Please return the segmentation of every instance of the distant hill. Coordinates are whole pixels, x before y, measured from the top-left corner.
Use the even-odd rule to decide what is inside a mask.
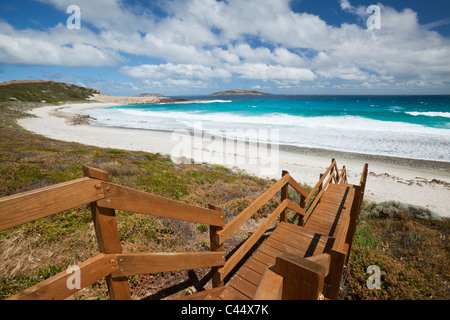
[[[210,95],[210,96],[223,95],[270,95],[270,94],[257,91],[239,90],[231,90],[227,91],[223,91],[211,94]]]
[[[98,90],[81,87],[76,85],[53,81],[35,80],[16,80],[7,82],[0,83],[0,102],[15,101],[36,102],[40,102],[44,101],[48,103],[55,103],[65,101],[80,101],[85,100],[95,94],[100,94]]]
[[[142,94],[137,95],[134,97],[155,97],[153,96],[158,97],[165,97],[161,94],[155,93],[144,93]]]

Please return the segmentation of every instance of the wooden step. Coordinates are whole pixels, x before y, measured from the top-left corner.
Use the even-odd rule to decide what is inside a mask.
[[[305,223],[304,227],[310,230],[333,238],[338,232],[342,226],[342,222],[344,217],[350,214],[352,207],[355,194],[355,190],[352,185],[344,184],[338,184],[340,185],[331,184],[325,192],[322,198],[312,214]]]
[[[245,263],[233,278],[227,284],[228,290],[221,293],[219,297],[223,299],[227,299],[233,295],[239,298],[253,299],[254,296],[266,269],[274,265],[277,257],[284,253],[288,253],[303,257],[307,257],[321,254],[327,252],[331,249],[334,239],[328,237],[305,228],[284,222],[281,222],[273,232]]]

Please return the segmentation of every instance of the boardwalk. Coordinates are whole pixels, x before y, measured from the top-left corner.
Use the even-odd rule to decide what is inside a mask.
[[[366,173],[363,172],[360,185],[353,185],[343,182],[336,184],[329,184],[304,224],[300,226],[281,221],[272,233],[259,247],[225,286],[206,292],[201,292],[190,297],[186,297],[182,299],[190,299],[249,300],[254,299],[266,271],[277,264],[276,258],[288,254],[298,257],[305,258],[328,255],[334,250],[343,254],[347,262],[354,231],[356,225],[362,199]],[[336,268],[341,271],[343,266]],[[336,292],[334,292],[334,298],[336,298]],[[334,287],[334,291],[339,290]]]
[[[345,166],[339,171],[335,159],[310,192],[302,188],[288,172],[283,172],[281,179],[229,222],[225,224],[225,216],[220,207],[210,205],[207,209],[121,186],[110,182],[107,172],[83,166],[84,178],[7,197],[0,199],[0,231],[65,211],[89,203],[95,228],[99,251],[97,255],[77,265],[83,275],[81,288],[70,288],[66,285],[71,274],[64,271],[9,298],[13,300],[32,299],[63,299],[105,277],[111,299],[126,300],[131,298],[127,277],[133,275],[211,267],[213,289],[187,296],[182,299],[215,299],[228,300],[271,299],[318,299],[320,295],[328,299],[337,299],[344,265],[347,263],[363,197],[367,175],[367,165],[364,166],[359,185],[348,184]],[[209,225],[211,252],[137,253],[122,252],[116,218],[115,209]],[[281,196],[280,203],[243,244],[228,258],[223,250],[223,243],[274,196]],[[298,226],[287,222],[287,212],[298,214]],[[297,204],[289,198],[290,191],[298,193],[300,200]],[[275,225],[276,227],[262,244],[258,245],[266,232]]]

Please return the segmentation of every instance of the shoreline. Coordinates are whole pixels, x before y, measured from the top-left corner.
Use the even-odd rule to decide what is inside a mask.
[[[336,159],[339,169],[346,165],[349,183],[358,184],[364,163],[370,164],[365,196],[365,200],[379,202],[392,200],[421,206],[429,209],[439,215],[450,217],[450,162],[443,162],[427,160],[421,160],[345,152],[322,149],[280,145],[266,152],[278,151],[274,162],[269,174],[262,172],[260,163],[267,154],[259,155],[250,159],[236,152],[233,142],[226,141],[225,153],[212,158],[211,160],[224,159],[230,156],[234,159],[246,159],[242,162],[236,161],[232,165],[218,161],[205,161],[204,155],[214,151],[207,148],[211,145],[211,139],[207,139],[197,148],[192,149],[194,161],[218,164],[237,171],[243,171],[263,178],[276,179],[281,178],[281,170],[288,170],[299,182],[313,185],[319,180],[319,174],[324,172],[330,164],[332,158]],[[104,97],[98,101],[98,96],[86,103],[73,103],[61,105],[52,105],[39,107],[29,111],[37,117],[21,119],[17,123],[26,130],[54,139],[99,147],[164,154],[170,156],[175,148],[190,148],[185,144],[192,137],[175,136],[170,132],[84,125],[70,125],[70,119],[79,115],[84,110],[128,104],[129,100],[124,97]],[[155,97],[142,97],[153,101]]]

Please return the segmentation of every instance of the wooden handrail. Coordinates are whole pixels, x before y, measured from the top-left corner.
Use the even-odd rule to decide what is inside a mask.
[[[339,175],[337,183],[346,183],[347,181],[346,171],[346,167],[344,166],[343,165],[343,169],[342,169],[340,174]]]
[[[302,186],[301,187],[298,183],[292,176],[289,176],[289,185],[292,187],[299,193],[304,197],[306,198],[310,195],[309,194]]]
[[[223,267],[219,268],[218,272],[220,275],[220,280],[223,281],[226,277],[249,251],[266,231],[276,220],[283,210],[287,208],[288,202],[290,200],[285,200],[274,210],[258,228],[239,248],[226,262]]]
[[[107,182],[103,182],[103,186],[105,191],[105,198],[96,202],[99,207],[128,211],[179,220],[216,226],[225,226],[225,218],[223,213],[218,211],[196,206],[179,201],[169,199],[159,196]]]
[[[80,283],[78,288],[76,288],[76,282],[74,288],[70,288],[66,283],[71,282],[69,278],[77,276],[74,271],[74,274],[64,271],[33,286],[28,288],[17,294],[7,299],[10,300],[59,300],[64,299],[93,283],[105,277],[118,269],[118,264],[115,255],[107,254],[100,254],[83,262],[78,265],[79,271],[78,275]]]
[[[323,182],[326,177],[331,171],[332,170],[334,165],[336,162],[333,158],[333,161],[331,165],[328,168],[314,187],[309,193],[306,199],[306,203],[310,203],[309,202],[314,196],[316,192],[323,183]]]
[[[294,211],[299,214],[303,216],[305,215],[305,210],[299,206],[289,199],[287,199],[288,201],[287,208]]]
[[[305,224],[313,212],[316,206],[327,189],[328,186],[331,182],[335,175],[335,174],[333,171],[330,175],[330,176],[323,187],[315,198],[313,202],[309,207],[305,215],[306,219],[304,220],[305,222]],[[322,178],[322,179],[327,176],[325,175],[323,175]]]
[[[336,184],[339,183],[339,179],[340,175],[339,170],[337,164],[337,163],[334,158],[332,161],[334,163],[333,167],[335,174],[334,179]]]
[[[156,273],[209,267],[222,266],[225,262],[225,254],[222,252],[182,252],[178,253],[125,253],[116,255],[118,262],[118,267],[117,271],[113,272],[112,276],[118,277],[135,275]]]
[[[217,252],[197,252],[187,253],[135,253],[113,254],[100,254],[83,262],[76,266],[78,269],[78,275],[65,271],[59,273],[7,299],[10,300],[43,300],[64,299],[93,283],[109,275],[116,277],[121,277],[133,275],[184,270],[216,266],[220,266],[224,264],[225,260],[225,254]],[[78,288],[69,288],[68,283],[72,283],[70,277],[78,276],[80,282]]]
[[[100,254],[77,265],[81,273],[81,289],[103,278],[106,278],[111,299],[130,299],[127,277],[131,275],[213,267],[214,286],[223,284],[224,280],[287,208],[301,215],[301,221],[305,216],[309,217],[334,178],[335,183],[347,183],[346,166],[339,172],[334,158],[331,165],[309,193],[294,180],[287,171],[283,173],[283,177],[226,225],[224,214],[219,207],[211,206],[204,208],[158,196],[111,183],[106,172],[88,167],[82,167],[87,177],[7,197],[0,198],[0,231],[85,204],[90,202]],[[210,225],[211,252],[147,253],[126,253],[122,252],[114,210],[122,210]],[[341,269],[346,253],[342,250],[344,243],[353,237],[355,222],[359,213],[356,207],[351,213],[344,215],[330,253],[304,259],[296,266],[307,273],[311,271],[319,284],[328,273],[327,282],[330,286],[330,296],[335,297],[338,291]],[[239,248],[226,261],[222,243],[239,228],[267,202],[283,189],[280,204]],[[63,299],[80,290],[71,288],[66,284],[71,274],[66,272],[62,272],[9,298],[13,300],[18,299]],[[273,286],[272,292],[268,295],[267,291],[258,289],[257,298],[278,298],[280,294],[280,277],[268,272],[263,278],[263,287]],[[369,167],[365,164],[359,186],[355,189],[359,196],[354,197],[354,206],[361,203]],[[300,206],[289,199],[288,185],[301,195]],[[285,266],[298,263],[290,257],[283,257]],[[309,202],[315,197],[309,208],[305,213],[303,198]],[[316,296],[315,290],[311,296]]]
[[[360,185],[363,189],[362,188],[362,192],[364,192],[364,188],[367,180],[368,170],[368,164],[366,163],[363,168],[363,169],[360,181]]]
[[[252,216],[269,200],[278,192],[279,192],[284,185],[289,181],[289,174],[287,174],[260,196],[245,209],[226,225],[220,232],[216,234],[216,239],[218,244],[221,244],[230,236],[243,225],[243,223],[249,219]]]
[[[82,178],[46,187],[6,197],[0,199],[0,231],[61,212],[67,210],[104,198],[103,188],[101,188],[101,181],[89,178]]]
[[[333,249],[336,250],[342,250],[343,245],[345,241],[347,234],[350,221],[350,214],[348,213],[343,216],[342,224],[338,231],[338,233],[333,244]]]

